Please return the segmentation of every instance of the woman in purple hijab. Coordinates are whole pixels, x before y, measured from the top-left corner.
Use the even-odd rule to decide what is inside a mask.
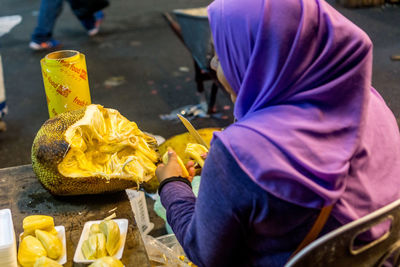
[[[208,7],[209,17],[217,58],[213,58],[213,64],[222,83],[231,94],[235,103],[234,114],[237,122],[214,136],[203,170],[198,199],[194,196],[189,185],[179,176],[183,173],[176,162],[176,154],[171,151],[169,164],[158,167],[157,175],[162,185],[159,193],[167,214],[168,221],[189,258],[198,266],[282,266],[305,237],[323,207],[334,206],[321,235],[367,214],[400,198],[400,137],[395,118],[381,97],[371,85],[372,55],[372,43],[365,33],[322,0],[216,0]],[[376,227],[364,238],[374,238],[383,233],[385,227]]]

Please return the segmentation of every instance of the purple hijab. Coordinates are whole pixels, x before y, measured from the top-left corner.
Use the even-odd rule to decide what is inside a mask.
[[[399,162],[399,136],[394,117],[377,92],[371,87],[372,45],[368,36],[360,29],[322,0],[215,0],[208,9],[211,28],[217,53],[226,78],[237,95],[234,111],[237,122],[213,137],[220,139],[242,169],[259,185],[270,193],[284,200],[309,208],[318,208],[335,203],[333,214],[343,223],[356,219],[399,198],[400,184],[396,171],[400,176]],[[379,164],[388,168],[383,177]],[[379,140],[379,133],[384,133],[388,137]],[[389,184],[382,185],[383,180]]]

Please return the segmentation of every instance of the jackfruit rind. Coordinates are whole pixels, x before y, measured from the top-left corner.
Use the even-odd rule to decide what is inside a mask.
[[[140,131],[136,124],[128,120],[113,109],[106,109],[99,105],[90,105],[84,108],[72,111],[64,112],[45,122],[38,132],[33,143],[31,156],[33,169],[39,180],[53,195],[70,195],[93,194],[118,191],[133,187],[154,177],[156,168],[155,164],[159,159],[159,155],[156,151],[156,140]]]
[[[43,256],[47,256],[47,253],[41,242],[36,238],[30,235],[22,239],[22,240],[19,246],[18,252],[18,256],[17,256],[19,264],[24,267],[32,267],[35,263],[37,259]]]

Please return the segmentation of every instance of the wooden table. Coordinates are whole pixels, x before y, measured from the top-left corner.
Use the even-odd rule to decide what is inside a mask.
[[[71,196],[67,197],[59,197],[51,195],[47,190],[43,188],[33,172],[31,165],[25,165],[16,167],[0,169],[0,209],[11,208],[14,227],[17,238],[23,230],[22,225],[23,218],[29,215],[38,214],[49,215],[53,217],[55,221],[55,225],[64,225],[66,232],[67,254],[67,263],[63,266],[83,266],[73,262],[73,257],[85,222],[92,220],[99,220],[104,218],[115,212],[118,218],[126,218],[129,222],[128,231],[122,261],[125,266],[150,266],[149,260],[138,228],[132,211],[128,197],[124,191],[118,193],[99,195]]]

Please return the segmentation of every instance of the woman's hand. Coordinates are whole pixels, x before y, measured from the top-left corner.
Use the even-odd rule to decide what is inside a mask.
[[[183,172],[181,166],[179,165],[176,152],[169,148],[168,153],[168,162],[167,164],[163,164],[163,163],[157,166],[156,173],[157,178],[160,183],[164,180],[168,178],[176,176],[180,176],[183,177]],[[190,177],[186,177],[190,182],[193,178],[194,172],[192,172],[190,168],[188,168],[189,174]]]
[[[189,160],[186,165],[186,169],[188,170],[190,178],[188,179],[191,181],[192,181],[194,176],[199,175],[200,175],[201,171],[201,168],[199,164],[192,160]],[[204,153],[200,155],[202,159],[206,159],[208,155],[208,153]]]

